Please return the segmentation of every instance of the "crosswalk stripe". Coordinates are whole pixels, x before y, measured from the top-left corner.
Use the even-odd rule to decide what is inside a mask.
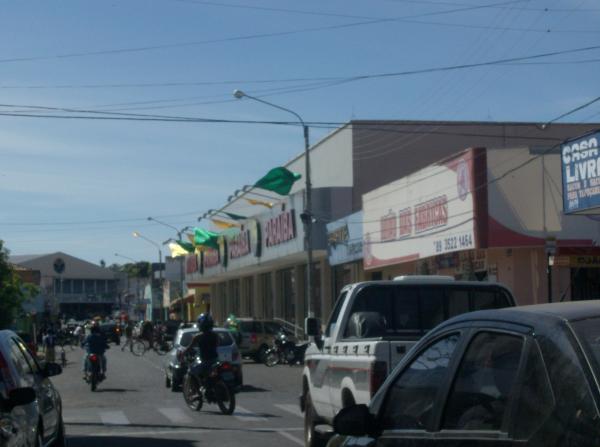
[[[303,440],[284,431],[278,431],[277,433],[282,436],[298,445],[302,446],[306,445],[305,444]]]
[[[173,423],[192,423],[193,419],[188,415],[180,408],[160,408],[157,410]]]
[[[102,421],[105,425],[129,425],[130,423],[128,419],[125,415],[123,411],[111,411],[107,412],[100,412],[100,417]]]
[[[298,406],[299,405],[289,404],[274,404],[275,407],[299,417],[302,418],[304,417]]]
[[[238,405],[235,410],[234,415],[238,420],[246,422],[265,422],[268,420],[265,418],[257,415],[257,414],[250,411]]]

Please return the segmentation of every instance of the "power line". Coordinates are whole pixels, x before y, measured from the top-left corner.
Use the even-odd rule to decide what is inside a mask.
[[[7,63],[26,62],[96,56],[133,53],[203,45],[209,44],[241,41],[294,35],[306,33],[332,30],[347,29],[355,27],[384,23],[392,23],[415,18],[450,14],[485,9],[495,6],[498,6],[526,2],[530,0],[512,0],[488,5],[478,5],[447,10],[424,13],[406,16],[375,19],[341,24],[284,31],[243,35],[223,38],[184,42],[168,44],[150,45],[138,47],[121,48],[93,51],[66,53],[48,56],[29,56],[0,59],[0,63]]]
[[[341,78],[337,81],[304,89],[303,91],[321,88],[369,79],[376,79],[448,71],[459,70],[524,61],[575,53],[591,51],[600,49],[600,45],[590,46],[517,57],[499,59],[475,63],[417,69],[403,71],[382,73],[364,74]],[[163,121],[168,120],[172,121],[183,120],[192,121],[215,122],[258,123],[257,121],[241,120],[229,120],[181,117],[119,113],[103,111],[41,106],[28,106],[9,104],[0,104],[1,107],[17,107],[48,110],[57,110],[67,112],[112,115],[117,115],[123,118],[154,121]],[[6,116],[18,116],[44,118],[87,119],[118,119],[113,116],[97,117],[74,116],[70,115],[53,116],[41,114],[22,114],[14,112],[1,112]],[[287,122],[267,122],[271,124],[287,124]]]

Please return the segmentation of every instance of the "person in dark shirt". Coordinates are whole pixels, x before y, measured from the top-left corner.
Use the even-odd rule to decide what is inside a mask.
[[[211,316],[202,314],[198,319],[198,325],[200,332],[196,335],[194,337],[189,345],[183,352],[185,357],[194,349],[199,349],[203,376],[207,373],[215,362],[218,361],[218,353],[217,349],[219,341],[218,335],[213,330],[214,322]]]
[[[91,329],[91,334],[87,336],[82,345],[86,350],[86,353],[84,357],[83,371],[85,372],[87,357],[88,354],[94,354],[98,355],[101,359],[101,363],[102,375],[105,376],[107,367],[107,363],[105,353],[109,346],[104,336],[101,334],[100,329],[97,325],[93,325]]]

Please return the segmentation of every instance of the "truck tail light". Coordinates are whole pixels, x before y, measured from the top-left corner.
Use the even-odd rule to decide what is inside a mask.
[[[370,389],[371,397],[373,397],[381,386],[385,380],[387,376],[387,363],[384,361],[376,361],[372,363],[370,374]]]
[[[257,341],[257,337],[256,333],[252,333],[250,336],[250,340],[252,344],[256,343]]]

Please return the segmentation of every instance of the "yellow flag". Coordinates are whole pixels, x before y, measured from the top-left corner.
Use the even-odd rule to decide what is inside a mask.
[[[227,229],[238,226],[237,224],[232,223],[224,221],[217,219],[211,219],[212,223],[216,225],[218,228],[223,229]]]
[[[258,200],[253,199],[245,198],[246,201],[252,205],[259,205],[264,206],[270,209],[274,206],[274,203],[270,202],[266,202]]]
[[[172,257],[175,258],[180,256],[184,256],[188,254],[188,252],[179,245],[176,243],[169,243],[169,247],[171,254]]]

